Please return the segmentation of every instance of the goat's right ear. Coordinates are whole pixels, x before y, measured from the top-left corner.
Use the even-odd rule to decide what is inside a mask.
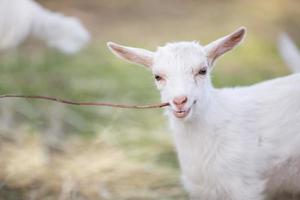
[[[121,58],[130,62],[135,63],[151,68],[153,64],[153,52],[144,49],[129,47],[123,46],[112,42],[108,42],[107,45],[111,52],[113,53],[120,58]]]
[[[212,66],[217,59],[225,53],[231,50],[240,43],[241,43],[245,36],[246,32],[246,28],[245,27],[241,27],[232,33],[213,42],[209,44],[204,47],[205,51],[206,51],[209,64],[210,65]]]

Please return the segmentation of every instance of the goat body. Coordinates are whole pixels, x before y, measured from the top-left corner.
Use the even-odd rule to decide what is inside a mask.
[[[186,188],[190,193],[192,197],[213,200],[221,199],[236,200],[241,199],[250,200],[262,199],[263,193],[272,194],[282,191],[295,192],[300,191],[300,169],[299,165],[300,161],[300,86],[300,73],[290,76],[260,83],[250,87],[227,89],[211,89],[209,103],[205,108],[200,109],[196,117],[188,122],[178,123],[178,119],[170,118],[170,122],[183,174],[182,178]]]

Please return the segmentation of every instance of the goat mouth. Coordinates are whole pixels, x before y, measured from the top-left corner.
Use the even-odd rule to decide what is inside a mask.
[[[186,110],[182,110],[174,111],[173,112],[175,116],[175,117],[180,118],[186,118],[184,117],[188,116],[189,113],[191,109],[190,108]]]

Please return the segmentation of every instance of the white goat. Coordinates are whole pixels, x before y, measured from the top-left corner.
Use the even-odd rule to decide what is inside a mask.
[[[279,38],[278,41],[278,48],[281,55],[285,62],[292,72],[300,72],[300,55],[299,51],[297,47],[291,39],[286,33],[282,33]]]
[[[67,17],[60,14],[52,12],[44,8],[32,0],[0,0],[0,50],[3,50],[16,47],[21,43],[29,36],[34,36],[46,42],[48,46],[56,48],[67,54],[75,53],[79,50],[88,42],[90,35],[82,25],[77,18]]]
[[[169,102],[171,106],[166,109],[174,139],[182,172],[182,179],[185,187],[192,199],[215,200],[261,200],[282,191],[295,193],[300,191],[300,73],[264,82],[247,87],[235,88],[215,89],[211,83],[210,73],[217,58],[233,48],[243,40],[246,31],[243,27],[233,33],[202,47],[198,42],[185,42],[171,43],[159,48],[155,53],[142,49],[122,46],[114,43],[108,43],[110,50],[118,56],[126,60],[143,65],[152,70],[157,86],[161,93],[162,102]]]

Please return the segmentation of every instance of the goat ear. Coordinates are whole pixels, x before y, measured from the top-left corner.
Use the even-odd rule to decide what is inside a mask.
[[[230,51],[231,50],[241,42],[245,36],[246,32],[246,28],[245,27],[241,27],[232,33],[213,42],[205,46],[204,48],[207,54],[208,62],[210,66],[212,66],[217,58],[219,57],[228,51]]]
[[[123,46],[112,42],[108,42],[107,45],[111,52],[115,54],[117,56],[121,58],[130,62],[135,63],[151,68],[153,63],[153,52],[144,49],[129,47]]]

